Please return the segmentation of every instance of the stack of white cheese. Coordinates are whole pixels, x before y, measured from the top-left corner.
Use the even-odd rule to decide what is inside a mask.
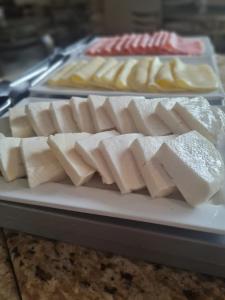
[[[0,171],[7,182],[18,178],[27,177],[31,188],[47,182],[59,182],[68,177],[76,187],[89,181],[95,173],[99,174],[103,183],[107,185],[115,183],[122,193],[129,193],[146,187],[152,197],[165,197],[178,189],[190,205],[195,206],[210,199],[222,186],[224,179],[224,163],[220,154],[214,145],[219,134],[225,131],[225,114],[218,108],[211,107],[205,98],[199,97],[190,99],[186,98],[170,98],[148,100],[142,97],[109,97],[90,95],[87,99],[74,97],[70,100],[61,100],[50,102],[34,102],[27,105],[11,108],[9,115],[11,128],[13,137],[0,136]]]
[[[212,142],[211,142],[196,131],[191,131],[181,135],[173,135],[157,137],[147,136],[137,133],[120,134],[114,130],[94,134],[86,133],[64,133],[42,137],[19,138],[5,137],[0,137],[0,169],[6,181],[10,181],[27,176],[29,185],[32,188],[47,182],[59,182],[69,177],[75,186],[79,186],[89,181],[96,172],[101,176],[103,183],[108,184],[116,183],[121,193],[129,193],[146,187],[152,197],[164,197],[169,195],[174,191],[178,189],[189,204],[195,206],[210,199],[221,187],[224,181],[224,163],[220,154]]]
[[[122,96],[109,97],[93,95],[89,95],[88,98],[84,98],[74,97],[70,100],[63,100],[39,102],[34,102],[24,106],[16,106],[10,110],[9,115],[11,131],[14,137],[47,136],[57,133],[68,133],[81,132],[96,133],[114,129],[121,134],[132,133],[140,133],[144,135],[157,136],[163,136],[171,134],[182,134],[193,130],[197,131],[210,140],[214,142],[225,127],[225,115],[222,110],[216,107],[212,107],[205,98],[201,97],[189,98],[185,97],[175,98],[167,98],[145,99],[144,97]]]

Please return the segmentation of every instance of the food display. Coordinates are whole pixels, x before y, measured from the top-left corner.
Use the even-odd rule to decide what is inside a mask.
[[[86,54],[94,56],[99,55],[105,56],[108,55],[114,56],[119,55],[147,55],[151,54],[156,55],[162,54],[169,55],[201,55],[204,51],[204,45],[200,39],[196,38],[191,38],[183,37],[179,35],[174,32],[162,31],[152,33],[134,34],[126,34],[119,36],[106,37],[98,38],[95,42],[90,45],[86,51]]]
[[[225,114],[220,108],[211,106],[205,97],[197,97],[191,98],[185,97],[163,98],[146,99],[145,97],[135,96],[109,96],[89,95],[87,98],[73,97],[69,100],[59,100],[47,102],[33,102],[23,106],[16,106],[9,111],[9,118],[12,134],[15,137],[47,136],[57,133],[66,133],[83,132],[94,133],[103,132],[109,130],[117,130],[120,134],[133,133],[140,133],[144,135],[157,136],[163,136],[171,134],[182,134],[193,130],[197,131],[208,139],[214,142],[225,128]],[[20,130],[15,132],[14,128],[18,123],[20,126]],[[25,136],[25,130],[28,124],[30,129]],[[84,113],[79,113],[84,110]],[[20,114],[23,110],[23,115]],[[21,117],[23,121],[21,124]]]
[[[193,207],[209,200],[222,186],[224,180],[225,170],[223,159],[213,143],[196,131],[192,131],[178,136],[174,135],[159,137],[144,136],[139,133],[120,134],[115,131],[106,131],[103,133],[92,134],[86,133],[62,133],[45,137],[16,138],[12,137],[4,137],[0,139],[0,169],[6,181],[11,181],[18,178],[27,177],[30,189],[47,182],[60,182],[69,177],[75,186],[79,186],[89,181],[95,173],[99,173],[105,185],[115,183],[122,194],[140,190],[146,187],[152,197],[166,197],[178,189],[187,202]]]
[[[96,58],[74,60],[59,70],[48,79],[47,85],[51,87],[64,87],[78,89],[88,89],[118,91],[124,91],[147,93],[163,93],[168,92],[183,93],[187,92],[196,93],[201,93],[214,91],[219,88],[219,79],[213,68],[209,64],[203,63],[185,63],[181,58],[175,58],[167,60],[162,60],[158,57],[128,58],[124,58],[118,59],[114,58],[94,57]]]
[[[189,98],[185,97],[147,99],[143,97],[121,96],[108,97],[89,94],[88,98],[73,97],[69,100],[61,100],[46,102],[32,102],[24,106],[16,106],[10,109],[9,120],[13,137],[0,137],[0,170],[5,180],[9,182],[19,178],[27,177],[30,189],[47,182],[61,182],[68,177],[76,187],[88,183],[95,174],[99,175],[105,187],[112,184],[116,185],[122,194],[130,193],[145,188],[153,198],[162,197],[168,197],[173,193],[179,190],[183,197],[192,207],[208,201],[217,192],[221,189],[225,176],[225,167],[221,155],[215,146],[218,140],[225,132],[225,114],[217,107],[212,107],[204,97]],[[19,130],[14,130],[18,123]]]

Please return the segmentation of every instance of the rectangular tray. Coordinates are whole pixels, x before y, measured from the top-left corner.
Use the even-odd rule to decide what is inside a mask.
[[[87,186],[75,187],[71,184],[65,183],[50,183],[44,184],[32,189],[28,188],[27,179],[19,179],[10,183],[6,183],[3,178],[0,178],[0,199],[16,203],[31,204],[31,205],[48,207],[70,211],[81,212],[96,215],[106,216],[149,223],[159,224],[169,226],[221,234],[225,234],[225,202],[224,191],[215,195],[213,202],[204,204],[194,209],[189,206],[186,202],[182,201],[180,195],[175,195],[175,198],[168,198],[152,199],[146,192],[121,195],[119,191],[112,188],[111,190],[100,182],[99,178],[94,178]],[[2,132],[10,136],[8,117],[0,118],[0,127]],[[26,99],[18,105],[27,103]]]
[[[16,203],[27,204],[84,213],[111,217],[148,223],[157,224],[180,228],[220,234],[225,234],[225,204],[216,205],[210,203],[206,203],[196,208],[192,208],[185,202],[178,199],[161,198],[153,199],[148,195],[133,193],[125,195],[121,195],[119,191],[109,190],[99,188],[83,186],[81,187],[75,187],[71,184],[65,183],[47,183],[32,189],[29,188],[26,179],[19,179],[9,183],[5,182],[3,178],[0,178],[0,199]]]
[[[44,237],[77,244],[80,245],[131,257],[190,270],[209,274],[219,276],[225,277],[225,236],[174,228],[146,223],[99,216],[37,206],[18,204],[5,201],[0,201],[0,226],[6,228],[17,230]]]
[[[127,92],[119,91],[112,91],[96,89],[86,89],[55,87],[50,87],[46,85],[47,80],[58,70],[54,70],[54,72],[49,74],[45,79],[40,82],[35,86],[31,87],[30,91],[32,96],[41,95],[46,96],[51,95],[67,97],[73,96],[75,95],[86,96],[90,94],[95,94],[111,96],[116,95],[131,95],[135,96],[139,95],[147,97],[162,97],[169,96],[173,97],[178,96],[188,96],[192,97],[197,96],[203,96],[210,100],[211,102],[215,101],[216,102],[221,101],[224,97],[224,92],[221,81],[220,82],[219,89],[215,91],[207,93],[193,93],[189,92],[179,93],[170,93],[166,92],[154,93]],[[219,73],[218,68],[215,57],[211,55],[207,56],[192,56],[188,57],[186,56],[180,57],[184,62],[189,63],[206,63],[210,65],[215,71],[219,78]],[[163,61],[167,61],[170,59],[175,57],[173,56],[163,56],[159,58]],[[82,59],[82,57],[76,57],[76,59]],[[118,59],[122,59],[119,56]],[[74,58],[71,59],[68,63]]]

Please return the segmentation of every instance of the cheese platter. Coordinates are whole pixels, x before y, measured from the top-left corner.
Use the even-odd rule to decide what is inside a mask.
[[[46,96],[52,95],[64,97],[67,97],[75,95],[85,96],[89,94],[107,95],[110,96],[121,95],[144,96],[149,98],[162,97],[168,95],[172,97],[175,96],[188,96],[192,97],[198,95],[202,95],[215,104],[221,104],[223,99],[224,91],[219,76],[218,68],[214,56],[186,57],[176,57],[176,59],[170,56],[163,56],[159,58],[155,57],[149,57],[149,59],[154,61],[154,65],[162,64],[166,67],[170,64],[177,63],[182,69],[184,65],[189,68],[193,68],[193,74],[190,78],[194,79],[196,73],[196,78],[200,78],[206,75],[208,72],[205,68],[209,69],[209,70],[209,74],[213,71],[215,75],[208,75],[210,84],[213,82],[216,76],[218,84],[210,90],[205,90],[204,88],[198,89],[197,85],[195,89],[182,86],[184,88],[174,86],[171,90],[168,90],[168,79],[165,79],[165,73],[163,70],[163,81],[157,80],[167,85],[156,91],[155,84],[152,82],[149,86],[148,91],[144,88],[133,90],[129,88],[124,89],[124,87],[119,88],[120,84],[113,87],[106,87],[104,82],[104,87],[100,87],[98,82],[96,87],[92,84],[95,82],[91,79],[91,85],[84,84],[84,87],[75,84],[70,82],[70,78],[66,79],[65,84],[61,81],[59,85],[54,82],[54,77],[58,77],[61,72],[65,72],[69,68],[68,73],[72,72],[71,67],[73,67],[74,63],[79,65],[85,63],[91,62],[94,59],[90,58],[75,57],[75,59],[71,57],[69,61],[60,68],[51,73],[41,81],[31,87],[31,96],[41,95]],[[141,58],[132,58],[120,57],[115,59],[118,63],[118,67],[123,66],[124,63],[131,64],[131,62],[141,61]],[[107,81],[112,72],[110,70],[107,74]],[[203,66],[204,70],[197,70],[197,68]],[[132,80],[133,76],[129,76],[130,80],[133,86]],[[112,68],[116,71],[117,65]],[[108,59],[112,60],[113,58]]]
[[[28,181],[22,178],[26,172],[17,174],[13,179],[18,178],[10,182],[6,182],[2,177],[0,181],[0,198],[15,203],[28,204],[36,206],[44,206],[53,208],[104,216],[149,223],[200,231],[210,232],[218,234],[225,234],[225,224],[224,220],[225,210],[225,199],[223,186],[209,201],[194,208],[184,201],[180,193],[174,192],[165,194],[161,194],[156,198],[151,198],[146,189],[142,189],[143,185],[138,183],[138,190],[133,193],[121,195],[115,185],[110,185],[102,183],[99,176],[95,175],[90,181],[88,175],[90,171],[85,167],[82,172],[88,172],[86,176],[88,180],[83,182],[84,186],[76,186],[72,185],[70,180],[76,185],[78,179],[70,176],[70,179],[62,177],[61,182],[48,182],[50,177],[44,181],[44,178],[50,174],[46,174],[51,159],[50,156],[44,159],[39,160],[39,164],[45,162],[46,172],[41,165],[35,167],[34,178],[29,175],[33,167],[26,162],[26,157],[29,158],[28,151],[30,144],[37,152],[41,146],[39,139],[46,141],[47,137],[32,137],[28,138],[22,138],[22,149],[23,157],[28,175]],[[51,134],[49,145],[52,151],[55,149],[55,142],[57,151],[64,151],[63,144],[68,146],[69,141],[73,143],[73,135],[81,135],[85,133],[77,133],[73,134],[69,133],[62,134],[58,133],[55,137]],[[15,107],[21,108],[28,104],[28,106],[36,103],[40,106],[40,99],[44,103],[60,103],[64,100],[59,99],[27,98]],[[0,124],[1,132],[6,136],[11,136],[9,117],[0,118]],[[220,140],[219,149],[224,160],[224,136],[222,136],[222,140]],[[135,135],[135,138],[141,136],[141,134],[126,134],[117,136],[121,138],[124,144],[125,137]],[[91,137],[97,134],[89,134],[88,138],[86,138],[86,147],[90,148]],[[79,168],[81,168],[81,157],[75,158],[73,155],[73,164],[78,163]],[[80,150],[85,149],[85,139],[78,143]],[[109,149],[115,146],[110,146],[108,139],[106,144]],[[112,136],[108,134],[111,144],[113,140]],[[5,175],[4,168],[4,167],[1,163],[1,169]],[[139,152],[132,152],[138,154],[138,160],[140,157],[140,149]],[[106,135],[108,131],[104,131],[101,133],[97,133]],[[38,178],[39,169],[41,169],[40,178]],[[156,141],[153,136],[152,140],[155,145]],[[16,165],[16,161],[14,157],[14,170]],[[55,169],[58,163],[54,160]],[[39,126],[43,126],[44,118]],[[129,171],[137,172],[136,168]],[[16,137],[16,143],[21,139]],[[137,99],[138,103],[144,99]],[[134,180],[132,184],[132,189],[134,189],[134,184]],[[5,152],[1,151],[2,158]],[[34,151],[30,157],[34,157]],[[40,152],[38,152],[38,158],[40,158]],[[60,163],[64,166],[64,164],[60,159]],[[129,160],[129,166],[133,162]],[[120,189],[120,183],[116,180]],[[68,134],[68,141],[65,139]],[[56,158],[59,158],[56,151]],[[9,175],[12,172],[8,169]],[[7,149],[8,145],[2,149]],[[82,154],[79,149],[78,153]],[[165,141],[164,137],[161,141]],[[151,186],[150,193],[152,193]],[[173,137],[173,135],[167,137]]]
[[[9,161],[12,157],[15,165],[19,162],[17,172],[0,159],[1,170],[4,176],[0,178],[0,226],[60,240],[77,243],[86,246],[183,268],[225,277],[224,259],[225,255],[225,195],[223,175],[225,135],[217,135],[220,129],[224,127],[224,107],[214,105],[223,103],[223,89],[217,94],[196,94],[183,93],[179,100],[174,100],[179,94],[166,93],[152,94],[87,90],[69,89],[47,87],[45,83],[53,75],[49,73],[47,78],[31,87],[31,95],[37,97],[26,98],[14,107],[0,119],[1,133],[9,138],[0,135],[1,153],[12,153],[4,161]],[[162,138],[164,146],[160,142],[156,158],[173,178],[175,183],[179,188],[179,192],[172,186],[155,190],[147,184],[148,178],[142,169],[141,144],[136,139],[146,140],[149,148],[152,142]],[[189,57],[193,63],[199,60],[210,65],[218,75],[218,71],[214,57]],[[165,180],[165,174],[160,171],[159,165],[147,164],[147,170],[156,171]],[[180,163],[175,150],[181,147],[187,150]],[[76,141],[76,155],[69,156],[74,139],[82,135],[82,139]],[[154,117],[149,119],[140,104],[154,111]],[[201,179],[193,177],[187,193],[186,178],[196,173]],[[100,112],[95,99],[105,96]],[[195,139],[192,150],[197,147],[195,153],[190,154],[187,145]],[[100,153],[92,150],[96,143],[100,141]],[[167,163],[172,160],[179,164],[179,168],[175,168]],[[136,135],[129,150],[125,147],[130,143],[131,135]],[[104,143],[101,135],[107,135],[110,142]],[[212,183],[203,173],[214,176]],[[107,166],[112,172],[110,177],[103,166]],[[76,172],[78,165],[83,174],[78,176]],[[118,160],[122,147],[124,159]],[[143,177],[146,188],[138,175],[139,171]],[[163,99],[142,99],[146,96]],[[89,167],[79,164],[82,159]],[[195,171],[189,173],[187,164]],[[116,105],[113,97],[120,98]],[[198,109],[193,111],[192,101]],[[117,144],[120,150],[112,151]],[[17,148],[16,153],[8,149]],[[38,151],[48,153],[41,156]],[[193,168],[195,162],[200,168]],[[35,154],[37,159],[34,164],[33,158]],[[209,127],[209,117],[213,122]],[[162,60],[170,59],[163,56]],[[166,123],[162,126],[160,120]],[[181,172],[176,172],[181,166]],[[130,169],[127,174],[124,169]],[[184,178],[181,183],[179,177]],[[219,136],[219,141],[214,139]]]

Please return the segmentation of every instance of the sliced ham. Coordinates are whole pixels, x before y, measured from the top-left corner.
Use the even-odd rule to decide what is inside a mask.
[[[151,54],[154,55],[162,54],[173,55],[199,55],[203,53],[204,49],[204,45],[200,39],[188,38],[182,37],[173,32],[161,30],[162,31],[154,32],[152,35],[148,33],[140,34],[126,34],[119,36],[115,36],[106,38],[100,38],[85,52],[89,55],[138,55],[142,54],[147,55]]]
[[[113,51],[113,48],[119,40],[121,38],[118,36],[114,36],[116,37],[112,37],[105,46],[102,50],[102,53],[100,54],[105,55],[111,55],[113,54],[112,49]]]
[[[143,34],[139,42],[138,47],[137,54],[147,54],[146,52],[146,48],[151,38],[151,35],[148,33],[144,33],[146,34]]]
[[[114,46],[112,50],[113,55],[121,55],[123,48],[126,43],[130,38],[130,35],[128,34],[124,34],[117,42]]]

